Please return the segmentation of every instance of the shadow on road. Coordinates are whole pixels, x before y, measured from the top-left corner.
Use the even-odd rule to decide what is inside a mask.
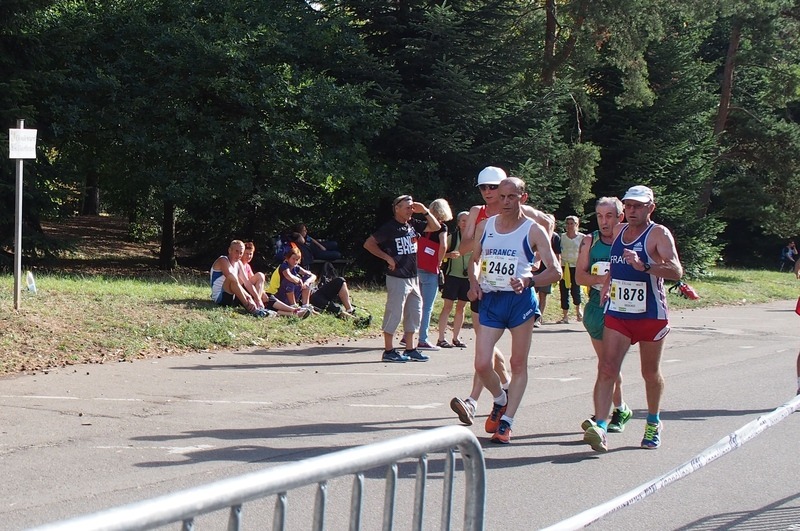
[[[677,531],[694,531],[739,529],[756,530],[779,530],[798,529],[800,521],[800,506],[793,502],[800,502],[800,492],[758,509],[749,511],[741,511],[712,515],[698,520],[678,529]]]

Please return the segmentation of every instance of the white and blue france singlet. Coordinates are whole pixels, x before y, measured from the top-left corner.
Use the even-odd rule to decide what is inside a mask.
[[[663,288],[663,279],[642,271],[638,271],[624,261],[623,254],[624,249],[630,249],[636,252],[641,260],[646,263],[653,264],[652,258],[647,252],[647,239],[655,224],[651,223],[643,233],[630,243],[625,243],[624,237],[628,227],[622,229],[612,244],[610,254],[610,272],[611,282],[606,309],[606,314],[623,319],[667,319],[668,315],[666,299],[666,294]]]
[[[487,220],[481,242],[481,262],[480,285],[483,292],[508,291],[513,291],[510,282],[511,278],[530,274],[535,257],[528,238],[529,232],[533,221],[526,217],[519,227],[513,231],[505,234],[497,232],[495,225],[498,216],[492,216]]]
[[[217,303],[221,302],[223,293],[223,285],[225,281],[225,276],[221,270],[210,269],[211,299]],[[240,262],[236,262],[236,264],[232,264],[234,273],[238,278],[239,274],[239,268]],[[228,258],[225,256],[220,256],[220,258]]]

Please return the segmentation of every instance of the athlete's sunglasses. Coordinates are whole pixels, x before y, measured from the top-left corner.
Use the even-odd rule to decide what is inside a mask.
[[[481,191],[492,190],[497,190],[499,186],[498,184],[482,184],[478,186]]]

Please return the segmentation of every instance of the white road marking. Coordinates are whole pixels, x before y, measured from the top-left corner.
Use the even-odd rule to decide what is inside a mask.
[[[246,374],[279,374],[302,375],[312,374],[311,368],[295,371],[252,370]],[[423,373],[409,373],[393,372],[391,373],[380,373],[384,376],[423,377],[445,377],[450,375],[445,374]],[[349,372],[323,371],[315,370],[312,372],[316,374],[329,375],[360,376],[375,376],[375,372]],[[217,372],[232,372],[241,373],[241,369],[231,370],[223,370],[214,371]]]
[[[215,448],[211,445],[194,445],[192,446],[182,447],[160,446],[95,446],[94,449],[128,450],[165,450],[171,454],[184,454]]]
[[[81,400],[81,398],[68,396],[59,396],[37,395],[26,395],[22,396],[16,395],[0,395],[0,398],[19,399],[19,398],[40,399],[68,400]]]
[[[94,397],[86,398],[70,396],[31,395],[0,395],[0,399],[11,399],[16,400],[20,399],[53,400],[94,401],[144,402],[149,400],[138,398],[122,398]],[[166,403],[177,403],[181,402],[192,403],[217,404],[232,404],[255,405],[271,405],[275,402],[267,401],[248,401],[197,399],[183,399],[167,398]]]
[[[740,345],[739,348],[744,349],[752,349],[756,348],[755,346],[745,345]]]
[[[394,404],[347,404],[351,407],[374,408],[397,408],[420,409],[434,409],[440,407],[444,405],[443,403],[431,403],[429,404],[412,405]]]
[[[383,376],[393,376],[416,377],[439,377],[439,378],[451,376],[447,374],[423,373],[408,373],[393,372],[389,373],[379,373]],[[376,373],[343,372],[325,372],[320,374],[334,375],[357,376],[370,376],[374,377]]]
[[[223,404],[234,404],[257,405],[272,405],[274,402],[266,401],[244,401],[222,400],[214,400],[192,399],[185,400],[177,400],[179,402],[198,403]],[[176,400],[170,399],[169,402],[177,401]]]
[[[563,378],[551,377],[540,377],[538,378],[532,378],[535,380],[544,380],[551,381],[568,382],[582,379],[578,377],[567,377]]]

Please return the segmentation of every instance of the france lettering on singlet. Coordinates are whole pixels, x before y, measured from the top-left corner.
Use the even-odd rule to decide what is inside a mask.
[[[610,268],[611,282],[606,309],[607,314],[624,319],[667,319],[668,314],[666,299],[666,293],[663,287],[663,279],[642,271],[638,271],[624,261],[623,253],[626,248],[635,251],[644,263],[653,263],[652,257],[647,253],[647,239],[655,224],[651,223],[641,235],[631,242],[625,244],[624,236],[628,227],[624,227],[612,244],[610,255]]]
[[[480,282],[481,288],[484,292],[499,291],[513,291],[510,282],[512,278],[530,274],[535,257],[534,253],[528,240],[528,235],[533,221],[526,218],[520,226],[512,232],[505,234],[498,233],[495,226],[497,216],[493,216],[487,220],[481,242],[481,261]]]

